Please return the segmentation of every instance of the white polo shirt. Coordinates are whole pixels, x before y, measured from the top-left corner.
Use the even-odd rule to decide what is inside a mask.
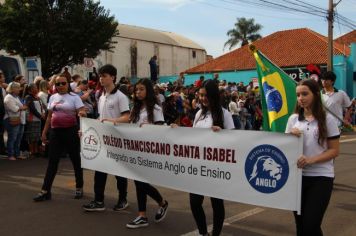
[[[164,118],[162,109],[159,105],[155,104],[153,111],[153,123],[160,122],[164,122]],[[148,120],[148,114],[145,106],[144,108],[140,110],[139,119],[135,124],[141,125],[143,123],[149,123]]]
[[[199,110],[196,115],[194,120],[193,127],[198,128],[211,128],[213,125],[213,121],[212,116],[210,111],[209,110],[204,118],[201,114],[203,110]],[[232,116],[230,112],[223,108],[222,107],[223,113],[223,117],[224,129],[234,129],[235,127],[233,121]]]
[[[326,140],[322,145],[319,145],[318,140],[319,133],[318,128],[318,121],[314,120],[310,122],[306,120],[300,121],[298,119],[298,114],[294,114],[289,117],[286,129],[286,133],[290,133],[293,128],[298,128],[303,134],[303,153],[307,158],[312,157],[321,153],[327,150],[327,144]],[[319,176],[334,177],[334,164],[333,159],[329,160],[329,161],[321,163],[316,163],[311,165],[307,165],[303,170],[303,176]],[[339,138],[340,134],[336,121],[328,112],[326,118],[327,136],[328,139],[333,138]]]
[[[322,94],[322,98],[323,102],[328,109],[336,115],[342,120],[343,120],[343,109],[351,106],[351,102],[349,97],[348,96],[344,91],[335,89],[334,93],[329,94],[324,92],[323,90]],[[334,117],[334,119],[338,120],[338,125],[341,125],[341,123],[338,119]]]
[[[127,112],[130,110],[129,107],[129,101],[126,95],[124,95],[121,91],[117,89],[117,91],[113,93],[107,94],[109,93],[102,93],[102,94],[99,99],[98,105],[99,119],[117,118],[120,117],[123,112]]]

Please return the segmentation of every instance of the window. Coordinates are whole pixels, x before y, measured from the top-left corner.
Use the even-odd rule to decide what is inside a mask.
[[[5,56],[1,56],[0,59],[0,68],[3,72],[5,76],[5,82],[8,83],[12,82],[13,78],[17,75],[20,74],[20,66],[18,60],[17,60],[14,58],[7,57]]]
[[[194,49],[192,52],[192,57],[195,58],[196,58],[196,51]]]

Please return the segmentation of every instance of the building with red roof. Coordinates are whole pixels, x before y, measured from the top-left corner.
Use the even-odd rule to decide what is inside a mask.
[[[318,66],[323,70],[326,70],[327,62],[327,52],[328,42],[326,37],[318,33],[307,28],[294,29],[279,31],[274,33],[254,42],[255,47],[259,50],[275,64],[279,66],[293,78],[298,80],[300,76],[300,70],[307,74],[306,67],[311,64]],[[219,57],[185,71],[186,84],[191,84],[202,74],[207,78],[212,78],[213,73],[219,73],[220,79],[228,81],[243,82],[246,84],[253,78],[257,77],[256,66],[255,60],[247,45],[246,45]],[[347,91],[351,97],[356,89],[353,87],[356,82],[353,82],[354,71],[354,67],[356,59],[356,46],[353,48],[344,43],[340,43],[342,38],[347,39],[349,44],[352,44],[352,36],[347,35],[341,37],[334,41],[334,71],[337,76],[336,87]]]
[[[336,42],[339,44],[343,45],[345,47],[350,47],[351,43],[355,43],[356,41],[356,30],[354,30],[341,36],[334,40]]]

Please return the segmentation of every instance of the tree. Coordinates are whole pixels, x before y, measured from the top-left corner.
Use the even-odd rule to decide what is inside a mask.
[[[82,64],[85,57],[95,58],[100,52],[100,50],[111,50],[116,42],[112,39],[119,34],[117,29],[118,23],[115,21],[114,16],[110,16],[110,11],[101,6],[100,3],[93,0],[6,0],[2,6],[0,3],[0,48],[14,54],[18,54],[23,57],[38,56],[41,58],[42,70],[43,75],[47,77],[53,74],[59,73],[64,66],[78,64]]]
[[[254,19],[247,19],[243,17],[241,18],[237,18],[237,22],[235,24],[235,28],[228,31],[226,35],[230,37],[226,43],[225,41],[224,48],[229,45],[229,50],[241,42],[241,46],[243,46],[258,39],[262,38],[262,37],[258,32],[262,29],[262,25],[254,23]]]

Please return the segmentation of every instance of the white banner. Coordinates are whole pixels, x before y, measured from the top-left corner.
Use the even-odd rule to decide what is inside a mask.
[[[224,130],[215,133],[210,129],[188,128],[173,128],[166,126],[145,125],[141,127],[125,124],[116,126],[101,123],[97,120],[82,118],[81,123],[81,129],[82,133],[81,146],[82,167],[125,177],[178,190],[244,203],[294,211],[300,211],[301,181],[301,170],[297,168],[296,162],[302,151],[302,139],[286,134],[258,131]]]

